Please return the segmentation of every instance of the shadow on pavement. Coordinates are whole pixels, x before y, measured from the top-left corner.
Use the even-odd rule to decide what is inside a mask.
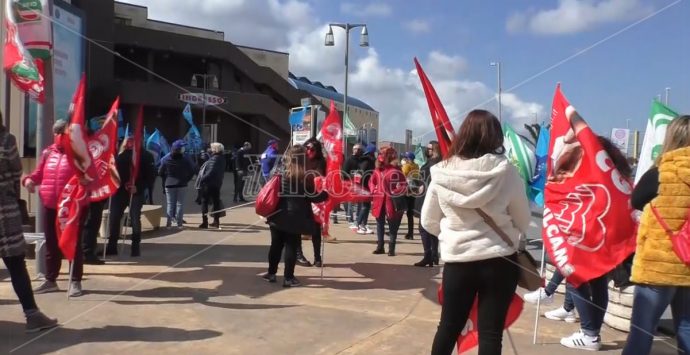
[[[43,336],[13,353],[20,354],[32,354],[53,352],[83,343],[96,343],[130,341],[153,342],[178,342],[203,340],[221,336],[221,332],[203,329],[199,330],[189,330],[165,327],[106,326],[101,328],[73,329],[65,328],[57,328],[49,333],[43,333],[28,335],[24,333],[24,323],[0,321],[0,334],[10,334],[14,336],[4,338],[0,352],[7,353],[26,342],[30,341],[38,336]]]

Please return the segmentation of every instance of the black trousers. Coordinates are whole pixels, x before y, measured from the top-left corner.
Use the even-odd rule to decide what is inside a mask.
[[[201,211],[204,219],[208,218],[207,217],[209,204],[213,205],[213,211],[217,211],[221,209],[220,188],[212,187],[206,187],[201,194]],[[215,214],[211,216],[216,220],[220,219],[220,214]]]
[[[82,233],[82,239],[83,251],[86,258],[97,258],[97,248],[99,231],[102,221],[102,215],[105,204],[109,201],[106,199],[99,202],[92,202],[86,212],[87,214]]]
[[[234,190],[234,194],[233,201],[237,201],[244,200],[244,197],[243,193],[245,182],[245,172],[243,171],[234,171],[233,174]]]
[[[314,253],[314,261],[322,261],[321,254],[321,249],[322,235],[321,224],[315,222],[315,230],[311,240],[312,242]],[[301,237],[300,235],[300,243],[298,244],[297,255],[300,256],[304,256],[303,251]]]
[[[478,297],[478,324],[474,325],[479,331],[479,355],[500,355],[502,348],[502,335],[507,312],[517,286],[519,271],[516,261],[516,254],[505,258],[496,258],[478,261],[460,263],[446,262],[443,271],[443,300],[441,319],[432,347],[431,355],[449,355],[453,352],[458,337],[467,323],[470,311],[476,297]]]
[[[407,210],[406,208],[407,224],[408,228],[407,235],[413,235],[414,231],[414,215],[415,197],[409,196],[406,198]]]
[[[438,252],[439,242],[438,237],[431,234],[422,227],[420,222],[419,229],[421,238],[424,251],[424,258],[429,261],[429,260],[433,260],[439,257],[439,250]]]
[[[36,305],[30,279],[25,262],[25,258],[24,254],[19,256],[5,257],[2,258],[9,272],[12,285],[15,292],[18,297],[24,311],[25,312],[38,309],[37,305]]]
[[[268,274],[276,274],[277,272],[283,250],[285,247],[284,259],[285,265],[284,276],[286,280],[294,278],[294,271],[296,263],[297,254],[297,250],[300,240],[301,235],[284,232],[273,227],[270,227],[271,237],[271,243],[268,256],[269,261]]]

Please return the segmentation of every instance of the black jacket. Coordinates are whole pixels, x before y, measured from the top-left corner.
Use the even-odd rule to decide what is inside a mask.
[[[278,207],[277,212],[268,218],[268,224],[272,227],[287,233],[306,235],[312,235],[315,230],[315,226],[311,203],[316,203],[325,201],[328,197],[327,193],[323,191],[317,194],[306,194],[304,184],[299,184],[291,186],[290,180],[281,176],[281,195]]]
[[[244,148],[240,148],[235,154],[235,170],[238,171],[244,171],[246,172],[251,163],[251,161],[244,156],[248,152]]]
[[[143,194],[145,189],[153,186],[156,176],[154,161],[152,154],[146,150],[141,149],[141,153],[140,162],[138,175],[135,181],[136,195],[139,195]],[[122,183],[119,189],[124,190],[130,178],[132,163],[132,150],[128,149],[119,154],[116,159],[116,166]]]
[[[222,187],[224,176],[226,161],[222,153],[211,155],[206,163],[197,179],[198,185],[203,188],[204,187],[218,189]]]
[[[416,197],[414,207],[414,215],[419,217],[421,215],[421,211],[424,201],[427,189],[431,181],[430,169],[442,160],[441,158],[434,158],[436,159],[429,158],[424,165],[420,168],[420,173],[424,182],[424,186],[425,188],[423,194],[420,196]]]
[[[362,174],[362,180],[361,185],[368,189],[369,180],[373,173],[375,166],[375,162],[373,157],[368,154],[357,156],[352,156],[348,158],[343,166],[343,170],[345,179],[351,178],[356,174]]]
[[[658,195],[659,183],[659,171],[657,167],[653,167],[642,176],[632,192],[631,199],[631,204],[634,209],[642,211],[646,205],[654,199]]]
[[[180,153],[171,153],[163,158],[158,172],[163,180],[163,185],[166,187],[185,187],[192,178],[196,172],[195,164],[187,157]]]

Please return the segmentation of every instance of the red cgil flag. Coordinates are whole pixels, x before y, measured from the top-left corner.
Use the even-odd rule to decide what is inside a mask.
[[[129,179],[128,185],[131,186],[135,185],[139,170],[140,166],[140,161],[143,138],[143,106],[140,105],[134,129],[132,153],[132,162],[131,171]]]
[[[56,223],[56,229],[58,237],[58,243],[62,253],[67,260],[74,260],[80,228],[80,217],[82,209],[89,203],[89,188],[97,179],[98,175],[89,150],[87,144],[85,129],[84,101],[85,89],[85,78],[83,74],[73,98],[68,114],[70,122],[64,135],[62,145],[70,163],[76,172],[63,189],[58,204]]]
[[[8,76],[13,84],[18,87],[21,91],[26,93],[33,99],[40,103],[45,103],[45,97],[44,66],[42,60],[32,56],[26,48],[22,40],[17,21],[16,16],[23,5],[19,4],[15,1],[6,0],[4,4],[0,6],[5,6],[5,14],[4,25],[6,29],[5,39],[3,67]]]
[[[478,323],[478,300],[475,296],[475,300],[471,309],[466,323],[457,341],[457,347],[459,355],[470,350],[479,344],[479,337],[477,325]],[[508,309],[504,325],[504,329],[508,329],[520,316],[524,306],[524,300],[517,294],[515,294]],[[443,304],[443,290],[442,285],[439,285],[437,296],[440,304]]]
[[[550,153],[547,159],[547,182],[545,188],[545,203],[542,236],[551,260],[567,278],[568,282],[576,286],[608,273],[634,252],[636,226],[630,201],[632,182],[620,174],[592,130],[565,98],[558,85],[553,99]]]
[[[439,142],[441,152],[443,156],[446,156],[453,138],[455,134],[451,123],[443,105],[434,88],[416,58],[413,59],[426,97],[435,131]]]
[[[331,100],[330,111],[323,124],[320,133],[327,162],[326,171],[326,176],[320,180],[322,184],[322,188],[329,192],[330,196],[342,194],[341,168],[343,160],[343,138],[342,121],[340,117],[333,101]],[[334,207],[337,202],[330,198],[324,202],[312,204],[315,220],[322,225],[322,230],[324,235],[328,235],[329,221],[329,216]]]
[[[120,179],[115,162],[117,146],[117,118],[119,106],[119,96],[113,103],[102,126],[89,140],[88,146],[96,168],[97,174],[97,178],[91,191],[90,198],[91,202],[101,201],[113,195],[120,185]]]

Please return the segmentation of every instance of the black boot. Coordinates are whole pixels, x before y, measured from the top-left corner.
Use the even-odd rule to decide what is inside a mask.
[[[395,256],[395,243],[389,243],[389,249],[388,256]]]
[[[432,258],[426,255],[425,255],[423,259],[420,261],[414,264],[414,266],[421,267],[427,267],[427,266],[431,267],[433,266],[433,262]]]
[[[200,229],[207,229],[208,227],[208,219],[207,215],[202,215],[202,222],[199,226]]]
[[[133,235],[132,237],[131,252],[131,257],[139,257],[140,255],[140,242],[141,238],[142,237]]]
[[[301,251],[300,250],[297,254],[297,259],[296,264],[302,266],[307,267],[311,267],[312,265],[305,257]]]
[[[209,225],[209,227],[214,228],[220,228],[219,217],[214,217],[214,219],[213,223]]]
[[[117,244],[118,240],[116,239],[109,239],[106,247],[105,254],[109,256],[116,256],[118,255],[118,251]]]

